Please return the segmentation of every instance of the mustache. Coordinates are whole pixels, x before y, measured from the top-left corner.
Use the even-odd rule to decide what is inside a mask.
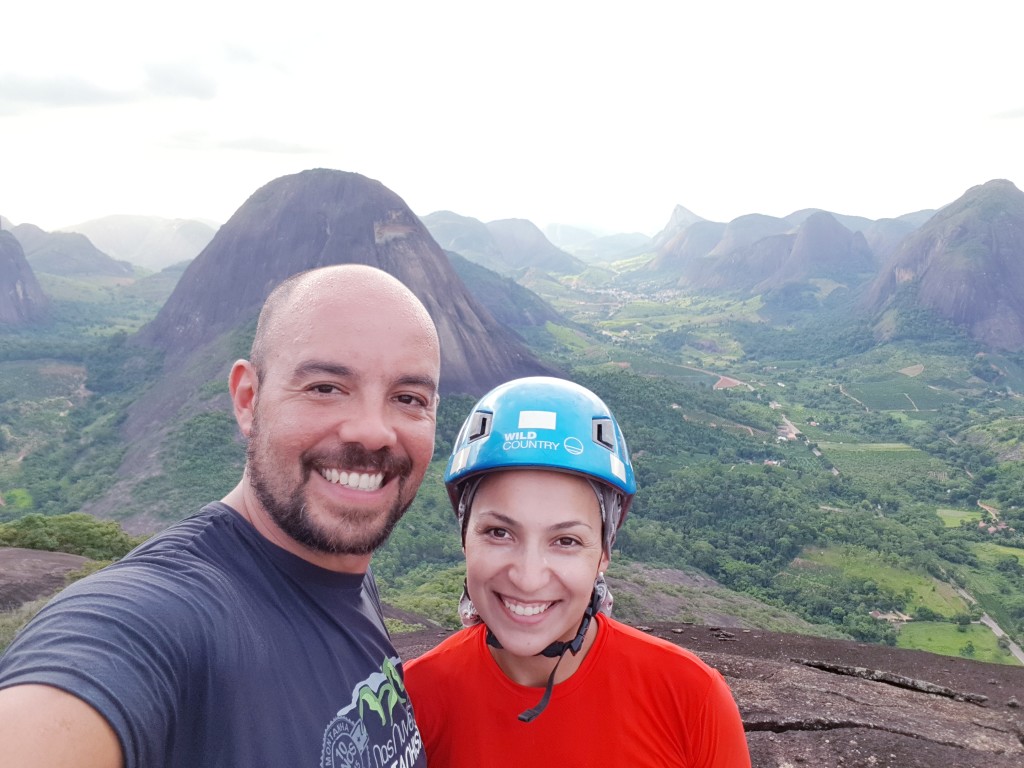
[[[412,472],[412,460],[406,456],[396,456],[389,447],[371,451],[367,450],[359,443],[347,443],[332,451],[309,451],[303,456],[307,477],[314,466],[339,467],[346,467],[372,473],[381,472],[387,479],[395,476],[404,477]]]

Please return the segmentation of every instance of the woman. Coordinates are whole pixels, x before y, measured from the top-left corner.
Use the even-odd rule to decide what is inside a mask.
[[[607,406],[590,391],[566,380],[536,377],[512,381],[493,390],[476,405],[460,431],[444,479],[460,525],[466,561],[466,586],[459,610],[465,628],[406,666],[406,683],[431,767],[571,766],[742,768],[751,765],[738,710],[722,676],[689,652],[611,619],[611,598],[603,578],[617,531],[637,489],[623,436]]]

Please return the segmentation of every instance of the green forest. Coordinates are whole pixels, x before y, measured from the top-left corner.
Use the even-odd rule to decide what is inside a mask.
[[[522,332],[541,355],[605,399],[619,419],[633,456],[640,491],[612,558],[625,575],[631,563],[703,573],[724,587],[839,636],[914,647],[950,645],[940,632],[900,635],[901,622],[940,623],[955,632],[987,612],[1016,641],[1024,640],[1024,406],[1015,392],[1024,390],[1024,359],[980,351],[956,333],[938,333],[929,318],[911,317],[886,344],[877,344],[866,326],[840,322],[842,306],[789,312],[783,325],[749,321],[747,305],[731,311],[728,299],[700,302],[672,295],[653,302],[639,289],[588,302],[563,287],[545,298],[566,315],[566,324]],[[127,408],[161,375],[160,358],[131,341],[131,331],[156,311],[160,299],[82,290],[82,296],[66,303],[49,328],[0,336],[0,545],[68,551],[103,562],[121,557],[138,541],[113,522],[78,513],[114,486],[126,448],[121,431]],[[441,478],[448,450],[474,398],[452,395],[441,400],[434,462],[415,502],[373,564],[386,601],[452,627],[462,578],[460,544]],[[137,483],[123,513],[145,510],[154,499],[171,500],[181,518],[230,490],[240,475],[245,452],[225,403],[226,383],[211,380],[200,393],[204,406],[168,428],[161,473]],[[730,376],[739,385],[714,389],[717,376]]]

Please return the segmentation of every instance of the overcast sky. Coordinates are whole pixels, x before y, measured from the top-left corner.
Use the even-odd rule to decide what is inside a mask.
[[[225,221],[257,188],[277,177],[317,166],[359,172],[393,189],[420,216],[443,208],[484,221],[514,217],[615,231],[658,232],[678,204],[717,222],[754,212],[780,216],[808,206],[875,219],[945,205],[974,185],[999,177],[1024,186],[1024,89],[1018,0],[840,2],[783,0],[730,2],[420,1],[165,2],[38,0],[6,4],[0,19],[0,215],[52,229],[111,214],[137,214]]]

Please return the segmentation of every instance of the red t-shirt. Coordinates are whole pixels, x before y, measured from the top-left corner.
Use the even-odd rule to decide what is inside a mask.
[[[518,721],[518,714],[538,704],[544,688],[522,686],[508,679],[488,652],[484,625],[460,631],[420,657],[405,664],[405,680],[431,768],[515,768],[587,766],[645,768],[749,768],[750,760],[739,711],[721,674],[684,649],[599,614],[597,638],[576,673],[555,686],[547,708],[529,724]]]

